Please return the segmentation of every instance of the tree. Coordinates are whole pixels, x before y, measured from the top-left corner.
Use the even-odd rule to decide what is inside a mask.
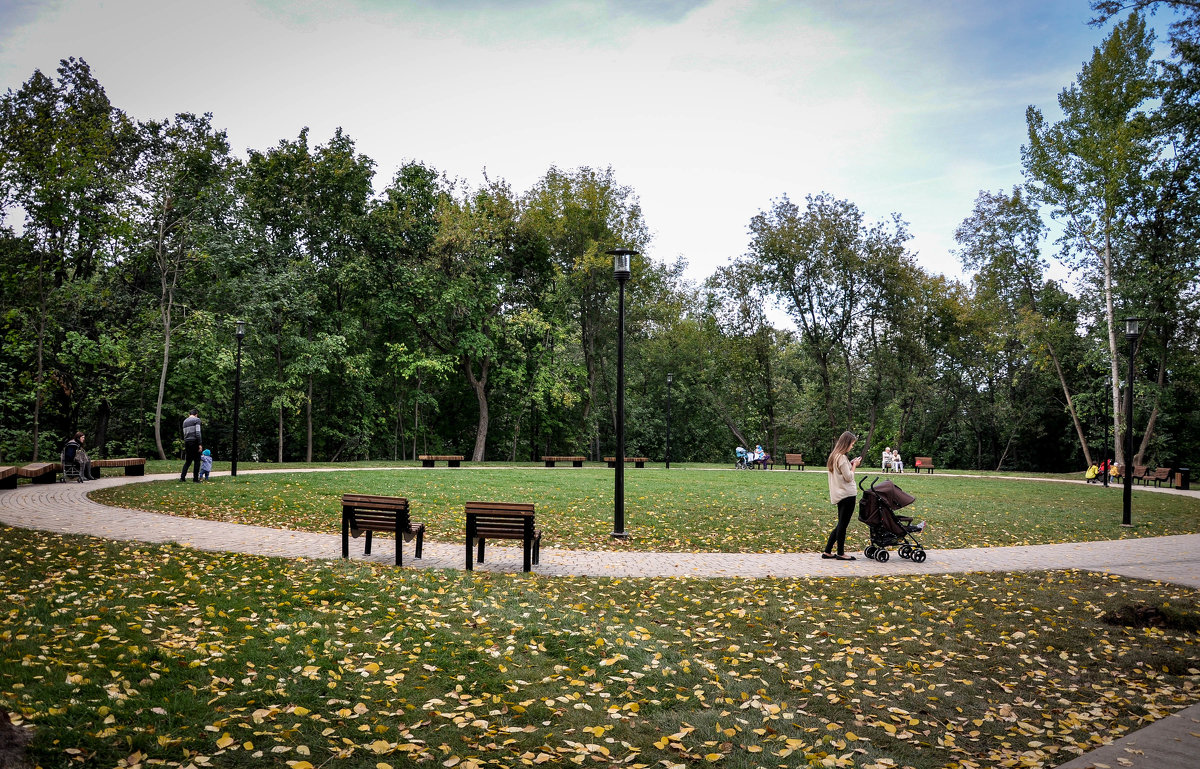
[[[965,268],[976,271],[977,295],[997,303],[1003,308],[1005,325],[1018,335],[1035,356],[1042,349],[1048,355],[1062,389],[1066,408],[1072,419],[1084,458],[1089,466],[1092,462],[1086,435],[1079,418],[1058,349],[1074,338],[1076,317],[1055,317],[1043,308],[1050,301],[1042,297],[1046,292],[1057,292],[1054,284],[1043,279],[1047,261],[1041,256],[1040,244],[1046,230],[1037,210],[1017,186],[1010,194],[980,191],[972,213],[957,229],[955,236],[961,247],[958,255]]]
[[[598,425],[595,419],[603,366],[605,339],[601,331],[615,326],[610,306],[617,285],[612,276],[612,262],[606,251],[618,246],[644,251],[650,240],[649,232],[643,219],[639,201],[631,188],[619,184],[612,168],[601,170],[584,167],[568,173],[552,166],[523,199],[523,219],[547,239],[551,256],[561,273],[563,287],[575,321],[580,328],[581,348],[587,379],[587,393],[581,417],[584,427],[598,444]],[[634,260],[635,280],[640,266]]]
[[[1026,173],[1035,199],[1051,207],[1052,215],[1063,220],[1063,255],[1087,277],[1089,265],[1100,265],[1102,312],[1107,326],[1115,435],[1121,435],[1120,358],[1117,347],[1115,284],[1118,276],[1128,274],[1123,256],[1118,250],[1119,241],[1125,236],[1136,203],[1150,179],[1162,142],[1148,111],[1148,102],[1157,97],[1157,73],[1152,61],[1154,37],[1141,17],[1133,13],[1098,46],[1074,83],[1057,97],[1064,119],[1049,125],[1035,106],[1026,110],[1030,143],[1021,149]],[[1115,454],[1118,462],[1126,462],[1120,440],[1116,439]]]
[[[66,281],[88,279],[97,272],[102,256],[114,239],[116,207],[137,147],[131,122],[114,106],[84,60],[71,58],[60,61],[57,82],[38,71],[17,91],[6,91],[0,102],[0,215],[16,215],[20,220],[21,238],[30,245],[31,263],[24,264],[25,284],[32,288],[29,324],[35,341],[35,401],[33,413],[33,459],[38,459],[41,412],[46,392],[48,359],[47,339],[55,329],[55,295]]]
[[[150,122],[141,125],[143,151],[133,194],[131,251],[147,255],[158,289],[157,311],[162,333],[162,352],[154,420],[154,437],[159,459],[167,458],[161,431],[163,405],[166,392],[180,291],[189,290],[188,275],[222,240],[227,242],[230,227],[227,218],[232,206],[231,171],[233,164],[225,132],[212,129],[211,115],[199,116],[183,113],[168,121]]]

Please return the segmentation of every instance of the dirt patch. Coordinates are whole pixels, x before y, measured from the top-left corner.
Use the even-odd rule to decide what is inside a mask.
[[[26,758],[26,747],[32,739],[32,729],[14,724],[6,710],[0,707],[0,769],[27,769],[29,764]]]
[[[1169,606],[1156,606],[1144,604],[1135,604],[1123,606],[1101,615],[1100,619],[1106,623],[1112,625],[1138,628],[1151,627],[1166,629],[1189,631],[1200,631],[1200,615],[1183,613]]]

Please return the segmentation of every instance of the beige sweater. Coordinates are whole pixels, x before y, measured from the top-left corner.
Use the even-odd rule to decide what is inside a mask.
[[[834,470],[828,473],[829,490],[831,503],[836,504],[844,498],[856,496],[856,490],[853,469],[850,462],[844,454],[837,458]]]

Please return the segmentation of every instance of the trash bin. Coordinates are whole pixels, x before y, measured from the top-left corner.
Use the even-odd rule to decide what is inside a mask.
[[[1176,469],[1177,488],[1181,490],[1190,490],[1190,469],[1186,467],[1180,467]]]

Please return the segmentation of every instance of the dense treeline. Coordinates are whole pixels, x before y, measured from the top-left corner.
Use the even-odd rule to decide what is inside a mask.
[[[207,114],[141,122],[112,105],[85,61],[67,58],[53,79],[39,72],[0,99],[0,336],[0,461],[53,457],[70,431],[84,429],[100,455],[177,456],[180,418],[196,406],[206,421],[206,442],[218,459],[298,460],[409,459],[420,453],[460,453],[478,459],[527,460],[548,453],[599,456],[614,453],[616,294],[609,249],[619,245],[653,253],[637,195],[610,169],[549,169],[531,189],[519,191],[497,178],[472,187],[418,161],[382,173],[342,130],[316,144],[307,131],[239,158]],[[1130,314],[1148,318],[1138,345],[1134,399],[1135,463],[1186,464],[1200,446],[1197,264],[1198,182],[1196,28],[1190,16],[1172,28],[1173,58],[1151,61],[1152,35],[1137,14],[1119,23],[1059,99],[1063,119],[1051,123],[1030,107],[1025,185],[1009,191],[983,191],[956,234],[969,284],[927,273],[913,259],[903,219],[870,222],[853,203],[824,194],[769,200],[749,224],[748,249],[699,285],[684,279],[684,264],[636,258],[627,291],[627,440],[629,453],[662,459],[668,428],[674,460],[731,460],[734,444],[802,452],[819,464],[836,432],[849,426],[867,437],[872,462],[886,444],[952,467],[1067,470],[1101,458],[1106,435],[1119,460],[1127,350],[1120,319]],[[231,446],[236,321],[245,321],[240,446]],[[1072,286],[1046,279],[1047,254],[1054,246],[1076,273]],[[1062,238],[1049,244],[1045,216],[1061,222]],[[771,324],[771,305],[788,312],[790,328]]]

